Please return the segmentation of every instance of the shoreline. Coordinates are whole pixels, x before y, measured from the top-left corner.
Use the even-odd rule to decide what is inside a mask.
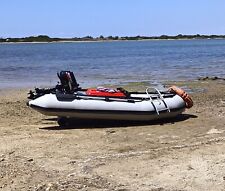
[[[90,43],[111,42],[132,42],[139,41],[137,42],[146,41],[188,41],[209,40],[225,40],[225,38],[206,38],[198,39],[196,38],[190,39],[186,38],[188,39],[148,39],[132,40],[89,40],[67,41],[55,41],[47,42],[49,41],[39,42],[38,41],[32,42],[0,42],[0,46],[2,44],[37,44],[60,43]]]
[[[136,81],[127,82],[123,83],[107,84],[100,83],[92,87],[102,86],[109,87],[118,87],[120,86],[131,87],[135,84],[136,88],[138,84],[140,87],[150,86],[165,85],[175,83],[192,83],[212,81],[225,81],[225,78],[214,76],[207,76],[203,77],[199,77],[194,79],[174,80],[165,80],[161,81],[156,84],[152,82],[146,80]],[[57,79],[55,85],[45,84],[41,84],[38,86],[30,84],[31,85],[20,84],[16,85],[6,86],[0,87],[0,93],[1,91],[20,90],[28,90],[36,88],[47,88],[49,87],[54,88],[57,83]],[[89,88],[93,86],[87,87],[85,86],[83,87],[81,83],[81,88]]]

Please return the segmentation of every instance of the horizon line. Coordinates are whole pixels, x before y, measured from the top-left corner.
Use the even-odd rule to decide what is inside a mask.
[[[181,34],[171,35],[166,34],[156,35],[124,35],[120,35],[122,36],[116,35],[101,35],[97,36],[87,35],[81,36],[65,37],[53,36],[45,34],[31,35],[20,37],[4,37],[0,36],[0,39],[5,39],[16,38],[23,39],[21,38],[37,37],[46,36],[44,37],[55,38],[65,39],[78,38],[89,38],[87,37],[94,38],[101,38],[116,37],[120,38],[127,37],[143,37],[156,38],[165,36],[170,37],[187,36],[225,36],[225,34],[198,34],[200,33],[192,34],[183,34],[179,33]]]

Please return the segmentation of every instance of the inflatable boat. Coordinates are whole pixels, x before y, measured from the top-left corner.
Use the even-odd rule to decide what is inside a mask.
[[[192,99],[184,91],[177,87],[173,86],[165,91],[161,91],[147,87],[145,92],[129,92],[121,88],[114,89],[101,87],[94,89],[83,89],[79,87],[74,76],[73,72],[67,71],[61,71],[58,75],[60,82],[55,88],[40,89],[36,88],[35,91],[30,91],[28,106],[45,115],[58,117],[58,122],[61,126],[65,124],[66,119],[70,118],[83,119],[99,119],[116,120],[149,121],[159,119],[175,117],[183,112],[187,108],[192,107],[193,103]]]

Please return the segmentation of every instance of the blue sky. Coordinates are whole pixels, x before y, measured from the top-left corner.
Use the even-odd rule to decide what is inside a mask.
[[[95,36],[103,35],[104,36],[128,36],[145,35],[149,36],[167,34],[167,35],[186,34],[225,34],[225,0],[0,0],[0,16],[1,20],[0,31],[0,37],[20,37],[43,34],[53,37],[80,37],[88,35]]]

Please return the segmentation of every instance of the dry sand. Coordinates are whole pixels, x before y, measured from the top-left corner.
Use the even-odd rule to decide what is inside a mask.
[[[54,118],[44,116],[32,110],[26,106],[26,90],[14,90],[0,91],[0,190],[121,190],[145,190],[160,191],[189,190],[203,190],[214,191],[225,190],[225,81],[221,80],[214,81],[210,80],[175,84],[179,86],[185,86],[193,91],[192,96],[196,105],[175,120],[141,124],[136,123],[78,122],[68,129],[59,128]]]

